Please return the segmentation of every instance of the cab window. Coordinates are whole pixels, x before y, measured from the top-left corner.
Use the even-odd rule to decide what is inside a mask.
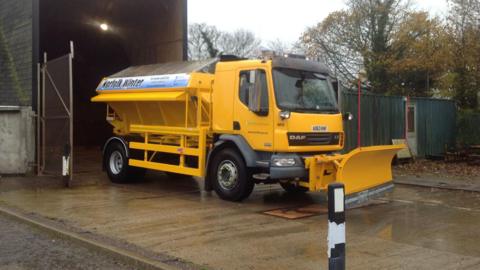
[[[239,75],[239,98],[241,102],[249,108],[249,110],[259,115],[264,116],[268,115],[268,110],[269,106],[268,99],[268,91],[267,80],[265,71],[260,69],[250,70],[241,71]]]

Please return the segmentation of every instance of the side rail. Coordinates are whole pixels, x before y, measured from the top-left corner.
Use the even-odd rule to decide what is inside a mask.
[[[130,132],[139,134],[144,138],[144,142],[129,142],[129,148],[144,151],[143,160],[130,158],[129,165],[132,166],[174,173],[196,176],[205,176],[205,169],[207,146],[207,127],[195,128],[167,127],[138,125],[130,125]]]

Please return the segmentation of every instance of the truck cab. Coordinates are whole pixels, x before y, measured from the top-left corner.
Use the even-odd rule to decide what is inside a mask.
[[[219,141],[233,141],[237,150],[241,152],[247,166],[256,182],[280,182],[284,188],[290,191],[307,191],[306,187],[300,186],[301,181],[308,182],[308,173],[305,168],[304,157],[334,152],[343,149],[344,139],[342,121],[328,69],[322,63],[287,57],[275,57],[268,60],[238,60],[220,61],[216,66],[212,100],[213,107],[212,130],[217,136]]]

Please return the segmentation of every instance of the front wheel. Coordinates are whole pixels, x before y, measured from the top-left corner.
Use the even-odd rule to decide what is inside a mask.
[[[242,157],[238,153],[238,152],[232,149],[223,149],[214,157],[212,167],[212,180],[213,188],[220,198],[230,201],[240,201],[248,197],[254,189],[254,182]]]

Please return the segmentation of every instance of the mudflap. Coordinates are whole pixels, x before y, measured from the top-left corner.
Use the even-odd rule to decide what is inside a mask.
[[[391,163],[396,153],[405,147],[405,145],[385,145],[383,146],[374,146],[357,148],[346,154],[340,155],[319,155],[305,159],[306,168],[309,170],[309,180],[308,187],[310,191],[325,190],[330,182],[341,182],[345,184],[346,203],[350,204],[363,202],[373,197],[380,196],[389,191],[393,188]]]

